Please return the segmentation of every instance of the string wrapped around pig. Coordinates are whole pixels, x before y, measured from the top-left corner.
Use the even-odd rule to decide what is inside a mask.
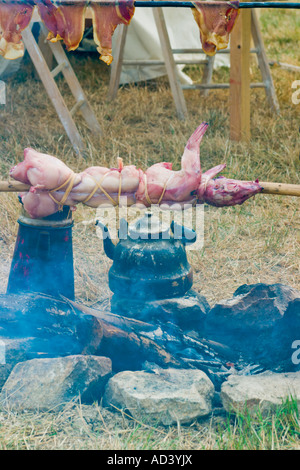
[[[74,210],[79,202],[94,208],[105,205],[121,205],[122,201],[129,206],[135,204],[141,204],[146,207],[157,204],[172,208],[183,208],[187,204],[206,203],[216,206],[230,206],[242,203],[259,192],[263,189],[258,182],[232,180],[224,177],[214,177],[225,168],[225,164],[213,168],[202,174],[200,160],[200,143],[208,127],[207,123],[203,122],[193,133],[186,144],[181,160],[181,169],[177,171],[172,170],[172,163],[165,162],[154,164],[145,171],[138,169],[133,165],[123,166],[123,160],[118,158],[118,168],[107,168],[98,166],[90,167],[80,173],[76,173],[56,157],[41,153],[27,147],[24,152],[24,160],[11,169],[10,176],[15,180],[28,185],[29,190],[19,193],[24,207],[31,218],[42,218],[53,214],[61,209],[65,205],[69,206]]]

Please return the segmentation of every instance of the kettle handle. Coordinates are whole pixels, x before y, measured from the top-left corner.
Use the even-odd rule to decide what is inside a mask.
[[[184,245],[191,244],[196,242],[197,236],[196,232],[192,229],[185,227],[182,225],[178,224],[172,220],[170,227],[173,234],[174,234],[175,238],[175,239],[179,239]]]
[[[121,218],[119,223],[118,236],[119,240],[123,239],[127,239],[128,233],[128,223],[126,219],[125,218]]]

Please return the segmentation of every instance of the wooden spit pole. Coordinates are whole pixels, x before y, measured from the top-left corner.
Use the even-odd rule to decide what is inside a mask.
[[[262,192],[263,194],[278,195],[283,195],[300,197],[300,185],[292,184],[281,183],[265,182],[259,182],[260,186],[263,188]],[[24,184],[17,181],[0,181],[0,192],[24,192],[29,191],[30,187],[29,185]]]

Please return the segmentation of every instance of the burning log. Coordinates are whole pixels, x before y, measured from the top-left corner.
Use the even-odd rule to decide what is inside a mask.
[[[131,333],[116,327],[99,319],[103,332],[103,337],[97,353],[98,355],[107,356],[111,358],[114,371],[128,370],[139,370],[144,367],[144,362],[154,363],[163,368],[170,367],[179,367],[181,362],[177,360],[168,352],[154,341],[142,335],[138,335],[132,332]]]
[[[142,332],[151,331],[157,328],[152,324],[132,318],[126,317],[113,313],[108,312],[104,310],[94,309],[65,298],[61,296],[67,302],[76,309],[81,311],[86,314],[94,316],[100,320],[110,324],[115,327],[120,328],[126,331],[133,331],[137,333]]]
[[[170,353],[150,339],[138,332],[143,327],[146,331],[157,327],[132,319],[125,319],[102,311],[89,308],[66,299],[59,299],[46,295],[35,293],[19,295],[0,295],[0,320],[1,328],[0,333],[3,338],[18,338],[28,337],[33,338],[31,348],[28,352],[29,357],[54,356],[66,356],[72,354],[88,354],[111,357],[114,370],[140,369],[145,361],[153,362],[162,367],[177,367],[180,363]],[[123,329],[110,323],[109,319],[124,327]]]
[[[93,354],[97,350],[102,339],[103,333],[101,325],[94,316],[84,314],[66,301],[42,294],[36,293],[25,293],[20,295],[12,294],[9,295],[5,294],[0,295],[0,314],[1,336],[6,337],[33,337],[38,339],[35,342],[35,347],[39,346],[45,349],[38,352],[45,352],[51,355],[60,354],[60,355],[77,354]]]
[[[179,366],[180,362],[173,357],[166,349],[161,347],[157,343],[146,336],[147,332],[153,331],[157,329],[157,325],[140,321],[132,318],[110,313],[103,310],[91,308],[66,299],[68,303],[85,314],[94,316],[100,323],[103,335],[97,354],[111,357],[114,370],[124,370],[128,369],[132,370],[139,369],[145,361],[157,363],[162,367],[172,366],[173,367]]]
[[[232,361],[238,361],[238,354],[225,344],[208,339],[201,338],[197,331],[185,331],[171,320],[161,320],[157,319],[151,323],[147,323],[132,318],[110,313],[100,309],[96,309],[65,299],[74,307],[89,315],[94,315],[101,323],[103,335],[97,354],[104,355],[110,357],[115,371],[129,370],[152,369],[153,365],[163,368],[169,367],[184,368],[189,367],[204,370],[218,388],[228,375],[232,365]],[[243,368],[244,364],[237,366]]]

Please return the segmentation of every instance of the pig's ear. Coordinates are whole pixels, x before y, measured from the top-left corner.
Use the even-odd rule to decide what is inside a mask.
[[[208,170],[204,173],[203,173],[202,177],[206,177],[205,178],[207,181],[211,179],[216,177],[217,175],[218,174],[226,168],[226,164],[220,164]]]

